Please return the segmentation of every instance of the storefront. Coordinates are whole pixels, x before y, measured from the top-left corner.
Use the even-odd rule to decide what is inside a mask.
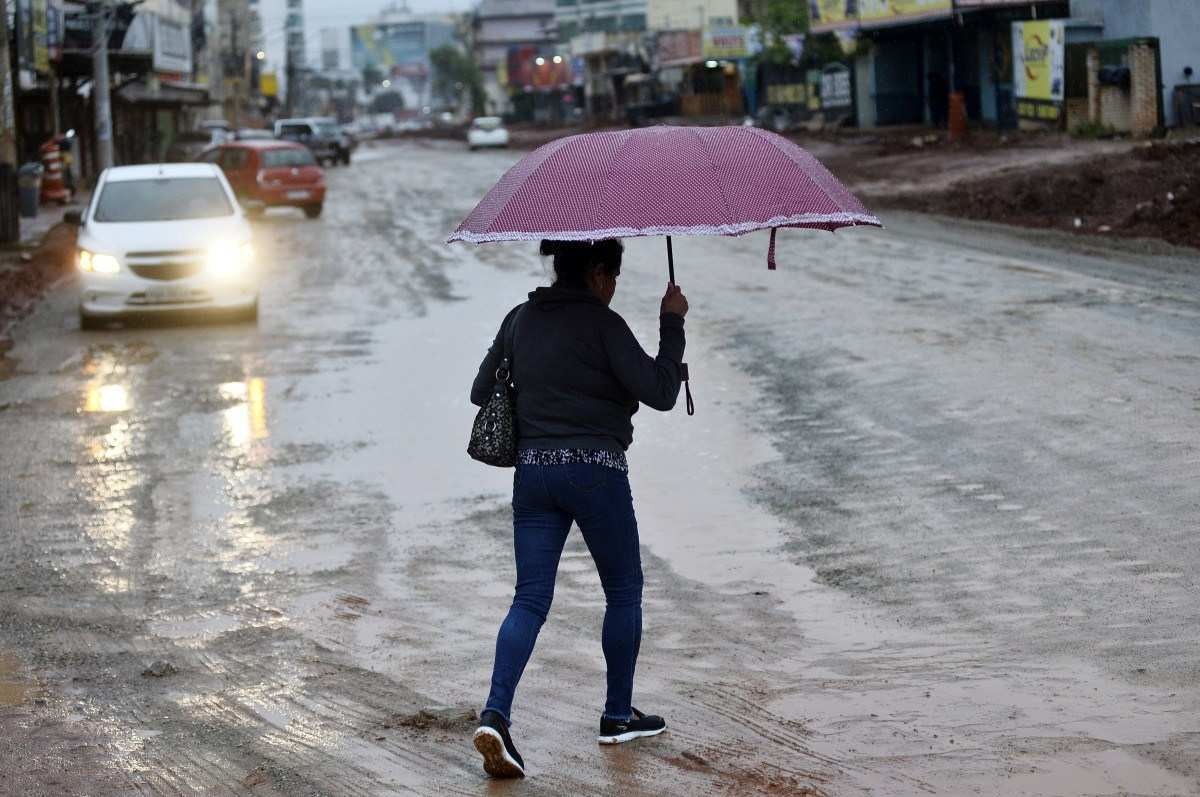
[[[1016,127],[1012,81],[1011,29],[1014,21],[1068,15],[1069,3],[1062,0],[857,0],[816,0],[818,20],[812,32],[854,33],[857,39],[854,68],[856,117],[861,127],[916,124],[946,125],[949,116],[951,94],[960,95],[967,120],[998,127]]]

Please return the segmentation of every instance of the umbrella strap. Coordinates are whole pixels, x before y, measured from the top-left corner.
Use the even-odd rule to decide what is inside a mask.
[[[694,417],[695,409],[693,398],[690,391],[689,376],[689,371],[686,363],[681,363],[681,378],[684,386],[686,401],[687,414]]]
[[[776,259],[775,255],[776,245],[776,236],[777,228],[772,227],[770,231],[770,237],[768,253],[768,270],[776,270]]]

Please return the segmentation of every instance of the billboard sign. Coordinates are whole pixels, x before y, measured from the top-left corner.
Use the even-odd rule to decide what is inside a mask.
[[[350,51],[354,68],[359,71],[371,67],[390,74],[397,74],[396,68],[411,69],[413,65],[418,64],[428,67],[426,25],[422,22],[359,25],[350,28]]]
[[[1013,78],[1018,117],[1055,122],[1061,119],[1065,90],[1065,24],[1063,20],[1039,20],[1012,23]]]
[[[854,103],[851,70],[847,65],[840,63],[826,65],[821,72],[820,83],[820,96],[822,107],[829,109],[843,109],[852,107]]]
[[[810,30],[824,32],[857,25],[857,3],[853,0],[809,0]]]
[[[951,15],[953,8],[952,0],[858,0],[858,17],[863,27],[869,27],[899,23],[906,23],[929,18],[947,17]]]
[[[661,32],[657,35],[656,48],[657,63],[661,67],[668,67],[674,65],[684,65],[696,62],[702,58],[702,46],[700,30],[675,30]]]
[[[156,72],[190,76],[192,69],[192,45],[190,27],[187,23],[172,21],[156,15],[155,20],[155,32],[153,50],[153,67]]]
[[[736,26],[727,26],[723,27],[709,27],[704,30],[702,44],[702,56],[707,59],[735,59],[746,58],[756,54],[751,29],[746,27]]]

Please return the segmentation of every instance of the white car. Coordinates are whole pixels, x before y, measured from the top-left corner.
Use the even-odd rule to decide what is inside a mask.
[[[227,180],[216,165],[204,163],[181,163],[107,168],[101,175],[87,207],[80,213],[68,213],[66,219],[78,225],[77,260],[81,294],[79,312],[81,328],[89,329],[123,316],[186,310],[219,310],[250,321],[257,318],[259,287],[251,228]]]
[[[467,133],[467,140],[469,149],[473,150],[484,147],[509,147],[509,133],[503,126],[501,117],[491,117],[478,117],[474,119]]]

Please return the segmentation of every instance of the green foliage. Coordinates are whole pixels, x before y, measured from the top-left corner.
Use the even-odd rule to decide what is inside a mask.
[[[444,45],[430,52],[430,59],[433,69],[432,90],[435,96],[457,99],[463,97],[464,91],[469,99],[472,114],[481,116],[485,111],[485,96],[482,73],[472,58],[457,47],[450,45]]]
[[[362,71],[363,84],[369,92],[374,87],[378,85],[384,80],[385,76],[383,72],[375,66],[365,66]]]
[[[810,68],[819,68],[831,62],[843,60],[845,56],[840,43],[836,35],[832,33],[825,33],[807,36],[803,55],[799,65]]]
[[[371,101],[369,109],[371,113],[391,113],[404,108],[404,102],[403,97],[399,92],[393,91],[384,91],[374,96]]]
[[[800,33],[805,33],[808,29],[808,12],[806,0],[751,0],[746,5],[748,23],[760,25],[763,32],[763,40],[764,48],[760,58],[765,61],[776,63],[785,63],[791,61],[791,53],[783,41],[784,36]]]

